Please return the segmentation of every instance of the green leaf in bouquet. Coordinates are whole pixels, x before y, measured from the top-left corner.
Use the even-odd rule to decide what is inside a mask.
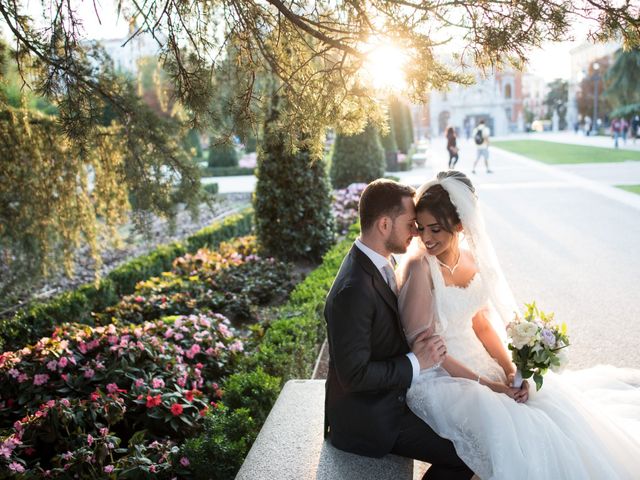
[[[542,386],[543,382],[543,377],[541,374],[537,373],[536,372],[533,376],[533,379],[536,385],[536,391],[539,391]]]

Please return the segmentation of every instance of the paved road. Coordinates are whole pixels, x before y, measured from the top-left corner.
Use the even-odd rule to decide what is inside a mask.
[[[484,205],[487,222],[504,269],[519,303],[535,300],[543,310],[554,311],[557,319],[568,323],[573,344],[570,350],[572,368],[580,368],[601,363],[640,368],[640,296],[637,292],[640,284],[640,196],[609,186],[619,184],[640,184],[640,162],[564,167],[546,165],[491,148],[491,167],[496,172],[488,176],[482,168],[477,175],[471,175],[470,171],[475,155],[475,146],[469,141],[461,141],[461,158],[458,168],[472,176]],[[402,181],[415,185],[421,184],[446,166],[444,140],[438,139],[433,143],[426,167],[398,174]],[[255,185],[254,177],[227,177],[218,179],[221,191],[252,191]],[[607,139],[593,139],[594,146],[598,141],[604,147]],[[556,140],[569,134],[555,134]]]
[[[573,369],[602,363],[640,368],[640,297],[637,292],[640,286],[640,196],[609,186],[606,181],[596,182],[562,168],[541,164],[513,154],[491,149],[491,166],[495,173],[488,175],[481,168],[476,176],[469,173],[475,157],[475,147],[469,142],[462,142],[461,159],[458,168],[470,175],[484,204],[488,227],[506,275],[519,302],[535,300],[543,310],[555,311],[557,320],[567,320],[573,344],[569,352]],[[444,141],[435,140],[427,167],[420,170],[400,174],[403,181],[417,185],[446,166]],[[620,166],[620,172],[629,166],[625,183],[640,184],[640,173],[635,162],[624,162],[633,164]]]

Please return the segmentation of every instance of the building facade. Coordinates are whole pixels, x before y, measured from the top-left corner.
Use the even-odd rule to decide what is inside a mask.
[[[484,77],[478,72],[476,76],[476,84],[469,86],[464,86],[452,84],[448,92],[432,92],[430,98],[430,127],[431,135],[437,136],[442,135],[448,126],[452,126],[468,138],[471,132],[482,118],[489,127],[493,135],[505,135],[511,132],[520,132],[524,130],[523,76],[521,72],[511,69]]]

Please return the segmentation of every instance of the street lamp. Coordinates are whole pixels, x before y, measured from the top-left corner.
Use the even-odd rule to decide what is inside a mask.
[[[594,96],[593,119],[593,127],[596,135],[598,131],[598,125],[597,121],[598,117],[598,84],[600,77],[598,73],[600,66],[596,61],[592,66],[594,73],[593,72],[594,86]]]

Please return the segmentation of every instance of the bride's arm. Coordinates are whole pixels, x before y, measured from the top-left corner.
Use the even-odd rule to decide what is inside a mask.
[[[494,358],[503,369],[507,378],[514,374],[516,369],[506,348],[487,317],[486,310],[482,309],[473,318],[473,328],[476,335],[480,340],[489,354]]]
[[[480,376],[475,373],[467,367],[452,357],[447,355],[441,366],[453,377],[457,377],[464,378],[475,381],[490,388],[492,390],[497,393],[503,393],[514,399],[519,391],[518,389],[508,386],[500,382],[495,382]]]

